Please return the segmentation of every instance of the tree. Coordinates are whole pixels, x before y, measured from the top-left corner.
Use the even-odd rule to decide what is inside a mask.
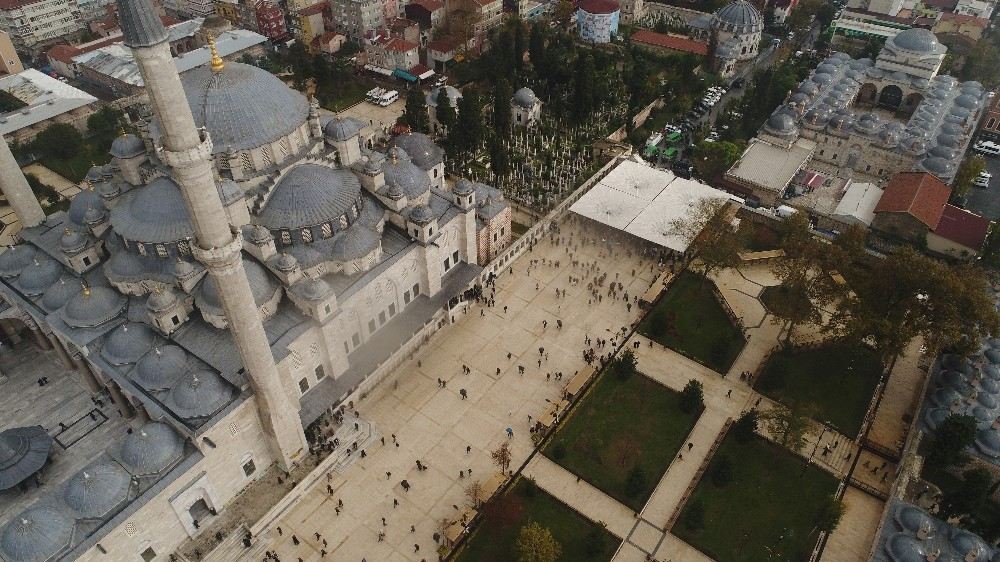
[[[510,171],[510,159],[508,150],[499,139],[494,139],[490,146],[490,162],[492,171],[498,176],[502,177],[507,175]]]
[[[486,498],[485,495],[485,491],[481,483],[477,480],[469,484],[464,491],[468,506],[474,509],[478,509]]]
[[[50,125],[36,136],[33,147],[45,156],[60,160],[67,160],[73,157],[84,148],[83,139],[78,130],[71,125],[64,123],[55,123]]]
[[[793,403],[790,407],[779,403],[773,408],[760,414],[760,419],[764,424],[765,428],[778,443],[794,451],[798,451],[805,444],[805,436],[811,424],[806,408]]]
[[[641,466],[635,465],[629,472],[625,484],[625,494],[629,497],[637,497],[647,489],[647,477],[644,470]]]
[[[742,144],[725,141],[712,142],[702,141],[696,145],[693,154],[692,161],[700,177],[711,183],[717,181],[741,157],[743,150]]]
[[[440,124],[446,134],[450,134],[457,119],[457,115],[455,107],[451,98],[448,94],[446,87],[441,87],[438,91],[436,97],[437,105],[434,111],[436,119]]]
[[[510,103],[513,94],[509,83],[505,80],[499,80],[494,89],[493,108],[493,124],[496,135],[501,139],[508,139],[512,128],[512,120]]]
[[[448,139],[450,145],[457,154],[466,155],[475,150],[482,142],[484,135],[482,116],[482,103],[478,92],[473,89],[468,89],[458,103],[458,115],[454,130],[449,132]]]
[[[532,63],[536,67],[541,64],[544,58],[545,42],[545,29],[542,23],[537,23],[531,26],[528,47],[529,58]]]
[[[574,74],[573,87],[573,103],[571,107],[571,115],[575,123],[579,124],[585,122],[590,116],[594,109],[594,93],[595,71],[593,57],[589,56],[582,56]]]
[[[34,174],[26,173],[25,177],[28,184],[37,199],[42,200],[49,206],[57,204],[62,197],[55,188],[43,183]]]
[[[845,504],[832,495],[826,497],[820,507],[817,517],[817,528],[828,533],[834,531],[839,524],[846,510]]]
[[[741,262],[739,254],[746,246],[749,235],[748,227],[736,229],[732,224],[726,199],[706,199],[699,201],[687,216],[670,222],[669,232],[689,242],[688,255],[692,258],[700,261],[704,281],[713,270],[737,267]]]
[[[759,412],[755,409],[750,409],[741,414],[732,427],[733,434],[737,441],[744,443],[748,442],[755,437],[759,421]]]
[[[563,552],[560,543],[554,539],[550,531],[537,522],[532,522],[520,529],[516,544],[519,562],[555,562]]]
[[[637,372],[637,360],[632,350],[625,350],[621,355],[611,361],[609,368],[609,372],[613,374],[622,380],[626,380]]]
[[[585,553],[588,558],[593,558],[601,554],[605,549],[605,536],[601,529],[596,528],[592,528],[585,537],[584,542],[584,549]]]
[[[965,159],[961,164],[957,172],[953,183],[952,194],[953,197],[961,197],[967,194],[972,188],[972,182],[981,172],[985,170],[986,164],[985,160],[980,155]]]
[[[120,133],[122,129],[124,116],[123,112],[110,106],[104,106],[99,110],[90,115],[87,120],[87,130],[95,146],[103,151],[109,149],[113,141]]]
[[[27,106],[28,104],[5,90],[0,90],[0,114],[15,111]]]
[[[425,99],[423,94],[419,88],[411,88],[407,93],[403,118],[413,132],[425,133],[429,132],[429,120],[425,103]]]
[[[700,411],[704,408],[704,392],[702,382],[692,379],[685,385],[680,395],[679,402],[679,408],[684,412],[688,414],[693,414]]]
[[[929,445],[926,457],[926,463],[937,469],[944,469],[950,466],[963,463],[965,458],[964,450],[972,444],[975,437],[976,425],[975,418],[967,415],[951,414],[942,421]]]
[[[997,61],[1000,56],[1000,49],[992,42],[984,39],[976,42],[966,57],[960,76],[964,80],[975,80],[984,84],[987,88],[991,88],[1000,83],[1000,65],[997,65]]]
[[[993,485],[993,480],[989,472],[981,468],[964,471],[960,487],[946,498],[944,509],[949,516],[960,516],[968,514],[977,514],[984,506],[991,495],[990,490]]]
[[[491,452],[491,458],[494,464],[500,469],[501,473],[506,474],[511,463],[512,455],[508,441],[503,441],[495,450]]]
[[[553,12],[552,20],[557,22],[563,25],[567,24],[574,13],[575,9],[573,2],[569,0],[558,0],[558,1]]]

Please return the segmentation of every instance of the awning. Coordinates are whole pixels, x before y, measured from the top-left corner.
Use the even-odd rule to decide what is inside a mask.
[[[366,64],[364,67],[366,70],[387,76],[392,76],[393,72],[389,70],[369,64]]]
[[[409,82],[417,82],[417,77],[404,70],[398,68],[393,71],[393,76],[400,78]]]

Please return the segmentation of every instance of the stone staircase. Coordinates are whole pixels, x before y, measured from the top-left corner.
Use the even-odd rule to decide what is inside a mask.
[[[343,425],[337,430],[330,439],[337,438],[340,446],[330,454],[338,459],[331,466],[333,471],[342,474],[360,458],[361,451],[367,448],[379,439],[379,433],[371,422],[345,414]],[[353,450],[352,444],[357,443],[357,449]],[[356,424],[359,429],[354,429]]]
[[[253,537],[250,548],[244,547],[242,540],[247,530],[246,524],[241,524],[228,535],[212,551],[202,558],[202,562],[231,562],[239,560],[254,561],[262,560],[267,549],[271,542],[268,537],[269,531],[259,536]]]

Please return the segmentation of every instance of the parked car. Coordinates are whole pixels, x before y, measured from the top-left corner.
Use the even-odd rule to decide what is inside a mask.
[[[1000,155],[1000,144],[990,141],[979,141],[972,147],[975,151],[985,155],[995,156]]]
[[[983,188],[988,188],[990,184],[992,176],[989,172],[984,170],[972,181],[972,185],[976,187]]]

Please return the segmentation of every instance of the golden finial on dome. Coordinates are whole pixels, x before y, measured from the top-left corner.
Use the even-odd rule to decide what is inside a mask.
[[[208,43],[211,54],[211,68],[214,73],[219,73],[223,71],[224,67],[224,60],[219,56],[214,37],[209,36]]]

